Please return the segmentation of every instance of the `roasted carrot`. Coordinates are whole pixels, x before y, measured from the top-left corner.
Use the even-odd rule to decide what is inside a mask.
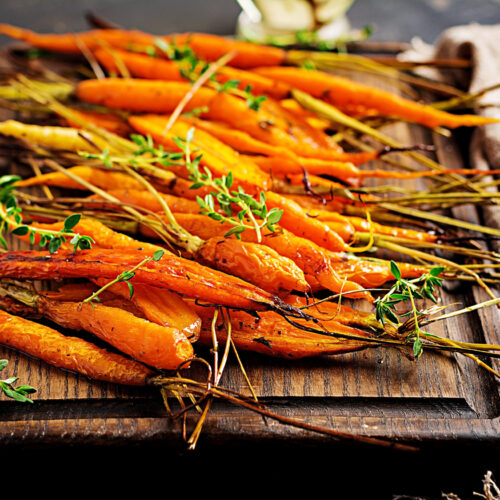
[[[154,373],[150,370],[136,361],[127,359],[118,354],[111,353],[79,338],[65,336],[50,328],[19,317],[13,316],[4,311],[0,310],[0,343],[40,359],[55,366],[82,374],[94,379],[118,384],[143,386],[147,384],[147,379]]]
[[[153,367],[165,369],[175,369],[182,363],[188,360],[193,354],[192,346],[183,333],[178,329],[157,324],[138,317],[122,309],[101,304],[55,301],[41,295],[37,302],[37,308],[39,312],[61,326],[75,330],[87,330],[137,360]]]
[[[230,316],[232,324],[231,337],[237,348],[261,353],[267,355],[295,359],[326,354],[338,354],[355,351],[368,346],[363,341],[342,339],[306,332],[289,324],[277,314],[267,312],[260,314],[259,322],[245,312],[235,311]],[[214,312],[212,308],[204,308],[194,305],[194,307],[203,320],[200,343],[211,346],[212,340],[211,324]],[[348,334],[363,337],[367,336],[366,332],[335,321],[324,321],[323,326],[332,332]],[[221,318],[216,325],[218,340],[224,342],[227,338],[227,333]]]
[[[316,97],[322,98],[335,105],[361,105],[369,109],[374,109],[387,116],[394,116],[418,123],[431,128],[442,127],[454,128],[462,126],[471,126],[484,125],[490,123],[497,123],[498,119],[482,117],[475,115],[454,115],[404,98],[386,91],[344,78],[317,71],[306,70],[301,68],[283,67],[266,67],[254,69],[257,73],[284,83],[308,93]]]
[[[215,35],[203,33],[186,33],[166,36],[165,40],[174,42],[179,46],[186,44],[194,51],[197,56],[209,62],[215,61],[224,55],[231,52],[236,52],[229,65],[242,68],[253,68],[259,66],[269,66],[282,64],[285,59],[286,53],[283,49],[225,38]]]
[[[149,286],[136,284],[134,287],[134,294],[130,300],[142,313],[149,321],[163,326],[176,328],[180,331],[192,342],[198,339],[201,326],[201,321],[198,315],[187,304],[180,296],[167,290]],[[108,288],[109,291],[122,297],[128,300],[130,292],[125,283],[117,283]],[[103,286],[109,281],[100,279],[94,280],[99,287]]]
[[[107,226],[94,219],[86,218],[82,218],[72,230],[77,233],[92,237],[97,247],[110,249],[120,249],[136,251],[145,251],[153,253],[163,248],[150,243],[138,241],[124,234],[114,231]],[[34,222],[30,225],[35,228],[59,231],[65,227],[63,222],[48,223]],[[68,242],[62,244],[61,249],[71,250],[74,247]],[[34,245],[38,244],[40,240],[40,235],[34,234]],[[30,242],[29,234],[19,237],[27,242]]]
[[[96,186],[107,191],[118,186],[122,189],[131,189],[140,190],[145,189],[143,185],[132,177],[125,173],[92,167],[78,166],[66,169],[71,173]],[[21,187],[25,187],[43,185],[54,186],[71,189],[86,190],[84,186],[66,175],[62,172],[51,172],[42,175],[22,180],[17,182],[16,186]]]
[[[81,33],[51,34],[39,34],[32,31],[6,24],[0,24],[0,34],[16,39],[24,41],[38,48],[56,52],[80,54],[82,45],[89,50],[93,50],[98,48],[105,44],[115,47],[126,48],[131,45],[148,46],[154,44],[155,36],[135,30],[93,30]]]
[[[285,312],[296,313],[277,297],[240,279],[208,268],[197,263],[166,252],[159,262],[153,261],[149,262],[136,271],[131,282],[165,288],[195,298],[229,307],[257,310],[276,309]],[[32,279],[77,278],[86,277],[115,279],[120,273],[137,265],[150,255],[145,252],[129,251],[125,254],[119,254],[113,250],[100,249],[98,250],[85,250],[77,252],[58,252],[52,255],[47,252],[32,251],[24,252],[7,252],[0,255],[0,276]]]
[[[82,119],[99,127],[122,137],[128,137],[132,132],[132,130],[128,124],[121,118],[115,114],[96,112],[77,110],[73,109],[72,112],[78,114]],[[79,124],[75,123],[68,119],[67,123],[69,126],[77,129],[81,128]]]
[[[338,276],[336,272],[330,267],[330,257],[327,251],[309,240],[294,235],[288,231],[281,228],[276,233],[264,231],[262,244],[272,248],[280,255],[289,258],[304,272],[306,280],[310,283],[320,282],[322,287],[337,293],[342,292],[350,292],[349,297],[354,299],[361,298],[372,299],[369,293],[364,291],[362,287]],[[179,223],[191,233],[203,239],[215,238],[224,234],[231,228],[228,224],[222,224],[203,215],[175,213],[175,216]],[[256,237],[253,231],[244,231],[241,236],[243,240],[256,242]],[[311,280],[314,276],[315,281]]]
[[[106,189],[107,193],[124,203],[137,206],[153,212],[161,212],[163,208],[157,198],[148,191],[137,189]],[[163,193],[159,193],[160,197],[164,200],[172,212],[187,213],[191,213],[196,214],[200,212],[200,206],[196,201],[187,199],[182,197]],[[99,207],[99,200],[103,199],[98,195],[93,195],[87,198],[90,200],[96,200],[96,206]]]
[[[209,168],[215,176],[227,175],[231,170],[236,185],[251,186],[256,186],[261,189],[268,189],[272,185],[269,175],[262,172],[249,158],[243,157],[231,148],[203,130],[194,130],[192,141],[193,157],[202,154],[201,164]],[[133,128],[145,135],[149,134],[157,142],[175,150],[179,149],[173,138],[177,137],[186,138],[192,125],[181,120],[176,120],[171,129],[167,131],[168,118],[156,115],[130,117],[129,121]]]
[[[107,78],[100,80],[87,80],[80,82],[77,86],[77,95],[80,100],[109,107],[133,111],[159,113],[171,113],[191,87],[190,83],[156,80]],[[216,95],[217,91],[207,88],[199,88],[184,108],[185,111],[209,106]]]
[[[123,65],[132,76],[147,79],[171,81],[187,81],[187,76],[182,70],[188,71],[191,69],[180,61],[172,61],[161,59],[144,54],[116,49],[98,49],[93,53],[99,63],[109,71],[115,73],[120,71],[119,65]],[[220,83],[231,81],[239,81],[238,87],[243,90],[250,86],[253,94],[259,95],[264,94],[280,99],[286,97],[289,93],[289,87],[284,84],[280,84],[266,77],[247,71],[226,66],[219,69],[213,78]]]
[[[82,44],[89,50],[94,50],[104,45],[126,49],[131,46],[144,48],[149,47],[154,47],[156,36],[135,30],[112,29],[108,30],[93,30],[81,33],[53,34],[38,34],[32,31],[5,24],[0,24],[0,33],[15,39],[22,40],[36,47],[52,51],[67,53],[80,53]],[[186,33],[159,37],[167,42],[173,42],[177,45],[187,45],[195,52],[197,56],[208,61],[215,61],[225,54],[231,52],[237,52],[230,64],[238,67],[249,68],[260,66],[281,64],[285,59],[285,51],[279,48],[262,46],[251,43],[228,39],[214,35],[202,33]]]
[[[280,255],[271,248],[253,243],[239,241],[235,239],[218,237],[208,239],[197,254],[201,261],[220,270],[242,278],[249,282],[256,283],[263,289],[276,294],[296,290],[304,292],[310,290],[302,272],[293,261]]]

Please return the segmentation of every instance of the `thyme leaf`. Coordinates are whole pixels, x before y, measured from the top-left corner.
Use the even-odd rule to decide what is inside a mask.
[[[164,255],[164,250],[158,250],[151,257],[147,257],[138,264],[129,270],[124,271],[118,275],[115,279],[109,282],[83,301],[83,303],[90,303],[93,308],[94,306],[94,302],[101,302],[99,295],[108,288],[117,283],[126,283],[129,291],[129,299],[133,299],[134,289],[132,283],[129,282],[135,276],[135,272],[146,264],[152,261],[158,262]]]
[[[430,269],[429,272],[417,278],[410,280],[402,279],[402,274],[397,264],[393,261],[390,262],[391,272],[395,279],[395,283],[387,293],[382,297],[377,299],[374,303],[376,311],[376,318],[383,324],[387,321],[396,325],[400,325],[400,317],[413,315],[414,321],[414,329],[407,335],[407,340],[413,343],[413,353],[417,360],[423,352],[423,343],[420,337],[421,331],[418,322],[418,318],[422,313],[417,310],[415,303],[415,299],[423,299],[427,298],[436,303],[435,292],[437,288],[442,286],[443,278],[438,277],[444,271],[444,267],[435,267]],[[411,307],[411,311],[404,313],[396,313],[396,305],[410,301]]]
[[[73,251],[82,250],[91,248],[94,241],[91,237],[78,234],[73,231],[74,227],[78,224],[81,218],[81,214],[77,213],[71,215],[66,218],[63,223],[63,228],[59,231],[47,230],[34,227],[23,223],[22,212],[18,204],[14,191],[15,182],[21,179],[20,177],[13,175],[0,176],[0,244],[6,248],[8,247],[4,235],[10,228],[10,233],[19,236],[28,236],[30,243],[35,245],[36,236],[40,237],[39,246],[41,248],[48,246],[49,253],[54,254],[66,240],[66,238],[71,237],[70,243],[73,245]]]
[[[24,402],[33,403],[33,401],[26,395],[31,394],[36,392],[36,389],[28,385],[23,385],[16,387],[13,385],[20,379],[17,377],[11,377],[0,381],[0,391],[4,393],[8,397],[13,399],[19,402]],[[4,359],[0,359],[0,371],[4,370],[8,364],[8,360]]]

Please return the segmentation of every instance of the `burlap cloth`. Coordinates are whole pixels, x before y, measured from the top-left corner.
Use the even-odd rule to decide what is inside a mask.
[[[489,26],[474,24],[458,26],[445,30],[434,47],[430,46],[418,41],[414,44],[414,49],[404,54],[404,59],[447,58],[463,58],[472,61],[470,70],[459,69],[455,70],[448,70],[438,73],[434,70],[428,70],[427,75],[444,81],[469,92],[473,93],[494,85],[500,83],[500,25]],[[500,169],[500,124],[491,124],[476,129],[473,134],[470,149],[470,167],[476,169]],[[500,118],[500,88],[488,93],[478,101],[487,104],[495,103],[498,107],[478,108],[476,114]],[[483,209],[484,224],[493,227],[500,228],[500,206],[488,206]],[[496,241],[494,246],[498,250],[499,246]]]

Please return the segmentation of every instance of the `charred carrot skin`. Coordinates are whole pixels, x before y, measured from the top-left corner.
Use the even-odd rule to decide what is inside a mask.
[[[37,305],[40,312],[45,316],[61,326],[75,330],[86,330],[96,335],[121,351],[150,366],[163,369],[174,369],[194,355],[192,346],[185,336],[177,329],[158,325],[143,319],[121,309],[100,304],[53,301],[45,297],[40,297]]]
[[[223,305],[229,307],[254,310],[277,309],[284,308],[290,311],[279,298],[238,278],[210,269],[195,262],[166,253],[159,262],[149,262],[135,272],[132,282],[169,289],[190,297],[201,299],[210,303]],[[8,252],[0,255],[0,276],[39,279],[53,279],[57,277],[74,278],[89,277],[114,279],[122,272],[135,266],[151,255],[147,252],[128,252],[124,255],[112,250],[99,249],[74,252],[59,252],[52,255],[47,252],[30,251],[26,252]]]
[[[474,115],[456,115],[435,109],[376,88],[340,77],[317,71],[305,70],[301,68],[283,67],[267,67],[255,69],[257,73],[284,83],[309,93],[316,97],[322,98],[335,105],[343,106],[361,105],[368,109],[375,109],[385,115],[407,119],[431,128],[441,126],[452,128],[463,126],[475,126],[498,122],[498,120],[486,118]]]
[[[232,329],[231,337],[238,348],[272,356],[290,359],[296,359],[327,354],[331,355],[355,351],[365,348],[367,344],[361,341],[336,338],[307,332],[291,325],[275,313],[261,313],[259,321],[244,312],[236,311],[231,314]],[[202,318],[202,328],[200,343],[207,345],[212,343],[211,324],[214,312],[213,308],[204,308],[194,305],[195,309]],[[361,337],[367,336],[366,332],[334,321],[330,321],[324,324],[329,331],[354,335]],[[217,325],[217,334],[219,341],[226,341],[227,333],[220,319]]]
[[[79,338],[65,336],[50,328],[19,317],[13,316],[4,311],[0,310],[0,343],[40,359],[55,366],[85,375],[93,379],[119,384],[143,386],[147,384],[147,380],[154,372],[139,363],[117,354],[111,353]]]

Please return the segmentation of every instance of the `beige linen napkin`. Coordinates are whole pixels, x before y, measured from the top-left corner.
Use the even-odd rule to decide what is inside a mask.
[[[463,58],[471,60],[471,70],[448,70],[442,73],[442,79],[464,90],[473,93],[494,85],[500,83],[500,25],[485,26],[485,25],[472,24],[450,28],[443,32],[435,47],[434,58]],[[476,129],[473,134],[470,150],[470,160],[471,168],[478,169],[500,169],[500,124],[490,124]],[[496,103],[499,107],[478,108],[476,113],[486,116],[500,118],[500,88],[488,93],[480,99],[480,103]],[[488,206],[483,209],[484,223],[491,227],[500,228],[500,206]],[[495,241],[494,247],[498,250],[500,245]]]

